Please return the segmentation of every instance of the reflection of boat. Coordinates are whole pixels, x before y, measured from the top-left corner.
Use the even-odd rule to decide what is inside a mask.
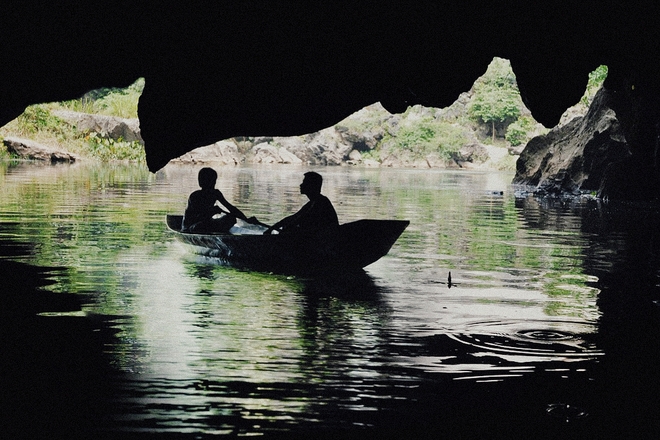
[[[329,271],[360,269],[376,261],[387,253],[408,225],[410,221],[398,220],[360,220],[340,225],[337,233],[323,235],[285,234],[264,235],[260,234],[265,228],[249,225],[245,228],[234,228],[228,233],[195,234],[181,232],[182,215],[167,215],[167,225],[182,242],[192,246],[195,252],[202,255],[218,258],[224,263],[236,267],[269,272],[306,275]]]

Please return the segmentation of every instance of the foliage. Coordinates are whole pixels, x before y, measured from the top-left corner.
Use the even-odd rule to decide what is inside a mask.
[[[0,136],[6,136],[11,135],[24,137],[50,145],[61,145],[64,149],[77,154],[106,161],[111,160],[127,160],[144,161],[144,150],[139,142],[126,142],[121,139],[117,140],[102,137],[98,134],[79,131],[75,126],[70,125],[52,113],[50,109],[53,105],[34,105],[26,108],[23,114],[16,119],[0,129]]]
[[[374,149],[366,151],[365,151],[361,153],[362,160],[372,160],[378,162],[382,161],[381,160],[381,156],[380,151],[379,149]]]
[[[443,157],[448,159],[462,147],[467,142],[467,138],[462,127],[438,120],[432,117],[423,117],[418,119],[414,118],[409,118],[399,129],[395,135],[390,135],[385,138],[383,142],[388,144],[393,151],[402,151],[412,153],[411,155],[416,158],[422,158],[431,153],[436,153]]]
[[[117,140],[102,137],[96,133],[91,133],[84,137],[92,156],[103,161],[116,160],[130,160],[143,162],[145,160],[144,151],[139,142],[135,141],[131,142],[125,141],[121,139]]]
[[[79,99],[67,101],[60,104],[70,110],[88,113],[94,113],[125,118],[137,118],[137,108],[139,99],[145,86],[145,82],[144,78],[139,78],[135,83],[126,88],[104,88],[91,91],[87,93]]]
[[[600,65],[600,66],[590,73],[585,93],[582,97],[580,101],[583,105],[588,106],[590,105],[593,98],[604,82],[607,77],[608,73],[608,67],[604,65]]]
[[[66,137],[66,131],[64,128],[64,121],[51,113],[46,106],[38,105],[34,105],[28,107],[15,121],[14,128],[20,135],[27,136],[33,135],[45,131],[51,132],[55,134],[59,137]]]
[[[505,139],[513,146],[517,146],[527,142],[529,139],[529,133],[533,130],[536,123],[531,117],[525,116],[519,118],[508,126],[507,129]]]
[[[3,139],[0,136],[0,162],[9,160],[11,157],[10,153],[7,150],[3,143],[1,143]]]
[[[520,116],[523,105],[509,61],[499,58],[494,58],[485,74],[474,83],[474,95],[468,109],[468,113],[475,121],[489,125],[494,140],[498,126],[503,128],[514,121]]]
[[[140,142],[128,142],[121,139],[115,139],[105,138],[96,133],[83,132],[53,114],[52,110],[62,109],[127,118],[137,118],[137,104],[145,84],[144,78],[140,78],[133,84],[127,88],[105,88],[91,91],[85,94],[82,98],[65,102],[34,105],[27,107],[23,114],[16,119],[0,129],[0,136],[14,135],[24,137],[47,144],[58,145],[71,152],[105,161],[112,160],[127,160],[144,161],[144,151]]]
[[[65,122],[56,116],[52,114],[47,105],[34,105],[26,108],[23,114],[3,127],[0,127],[0,137],[15,136],[23,137],[47,144],[54,145],[75,143],[78,136],[76,132],[71,130]]]

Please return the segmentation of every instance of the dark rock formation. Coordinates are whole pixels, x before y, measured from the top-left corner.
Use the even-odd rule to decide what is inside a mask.
[[[564,125],[556,127],[548,133],[531,139],[518,158],[514,183],[536,187],[536,191],[546,193],[576,193],[582,191],[596,191],[600,189],[605,177],[605,170],[610,164],[623,161],[631,155],[619,123],[614,112],[611,108],[611,93],[601,88],[594,99],[585,117],[575,117]]]
[[[103,1],[44,2],[11,0],[3,4],[3,32],[0,53],[6,67],[0,70],[0,124],[17,117],[28,104],[75,98],[94,88],[129,85],[140,76],[147,80],[139,107],[141,128],[150,168],[154,171],[189,150],[235,136],[284,136],[310,133],[332,125],[366,105],[379,101],[390,112],[401,112],[413,104],[445,108],[470,87],[495,55],[511,59],[523,100],[536,119],[548,127],[555,126],[564,110],[579,100],[585,88],[588,73],[601,64],[609,65],[608,89],[614,94],[613,105],[631,148],[647,156],[654,155],[660,111],[659,5],[649,0],[634,2],[584,0],[579,2],[550,1],[522,2],[503,1],[494,3],[381,0],[317,2],[292,2],[281,0],[260,0],[240,2],[177,2],[164,7],[147,2]]]

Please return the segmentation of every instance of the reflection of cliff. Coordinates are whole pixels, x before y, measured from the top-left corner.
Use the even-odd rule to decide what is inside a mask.
[[[598,399],[596,415],[604,420],[617,420],[616,425],[609,423],[612,438],[655,438],[660,430],[660,376],[657,372],[657,361],[660,357],[660,225],[660,214],[653,206],[641,205],[573,201],[567,204],[559,200],[545,199],[540,202],[528,199],[524,204],[525,223],[550,231],[561,231],[567,229],[566,221],[579,221],[587,243],[582,248],[581,263],[586,273],[598,278],[593,284],[599,291],[597,303],[599,311],[597,344],[606,353],[594,371],[592,379]]]
[[[599,321],[599,331],[601,343],[608,355],[602,365],[603,374],[610,379],[602,385],[609,415],[613,415],[622,409],[627,413],[630,426],[621,426],[620,436],[630,436],[644,438],[651,432],[650,439],[660,431],[660,376],[657,372],[657,361],[660,357],[660,290],[657,285],[660,271],[660,218],[657,211],[648,207],[635,207],[610,204],[597,210],[585,210],[583,217],[583,229],[594,233],[587,263],[600,280],[598,286],[601,290],[598,303],[602,315]]]
[[[103,343],[112,340],[111,331],[104,317],[84,317],[81,313],[81,299],[77,295],[50,292],[42,288],[53,283],[52,276],[62,276],[63,269],[38,267],[5,259],[25,256],[31,253],[32,244],[20,245],[0,238],[0,277],[2,284],[0,299],[0,333],[2,337],[2,366],[0,404],[4,410],[2,416],[3,435],[7,438],[91,438],[94,423],[98,423],[108,391],[108,369],[103,353]],[[0,223],[0,235],[16,235],[16,225]]]

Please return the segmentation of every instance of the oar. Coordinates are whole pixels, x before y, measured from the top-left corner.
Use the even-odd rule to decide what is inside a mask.
[[[263,227],[270,228],[270,225],[268,225],[260,221],[255,217],[253,217],[255,216],[251,217],[252,221],[247,221],[248,224],[254,224],[259,225]],[[222,213],[226,215],[233,215],[228,212],[216,205],[216,206],[221,212]],[[249,217],[248,220],[250,219]]]
[[[256,217],[252,217],[253,220],[247,223],[259,225],[263,227],[270,228],[270,225],[268,225],[256,219]]]
[[[270,226],[260,221],[255,217],[254,216],[252,217],[246,219],[248,220],[241,220],[249,224],[256,225],[258,225],[266,228],[270,228]]]

